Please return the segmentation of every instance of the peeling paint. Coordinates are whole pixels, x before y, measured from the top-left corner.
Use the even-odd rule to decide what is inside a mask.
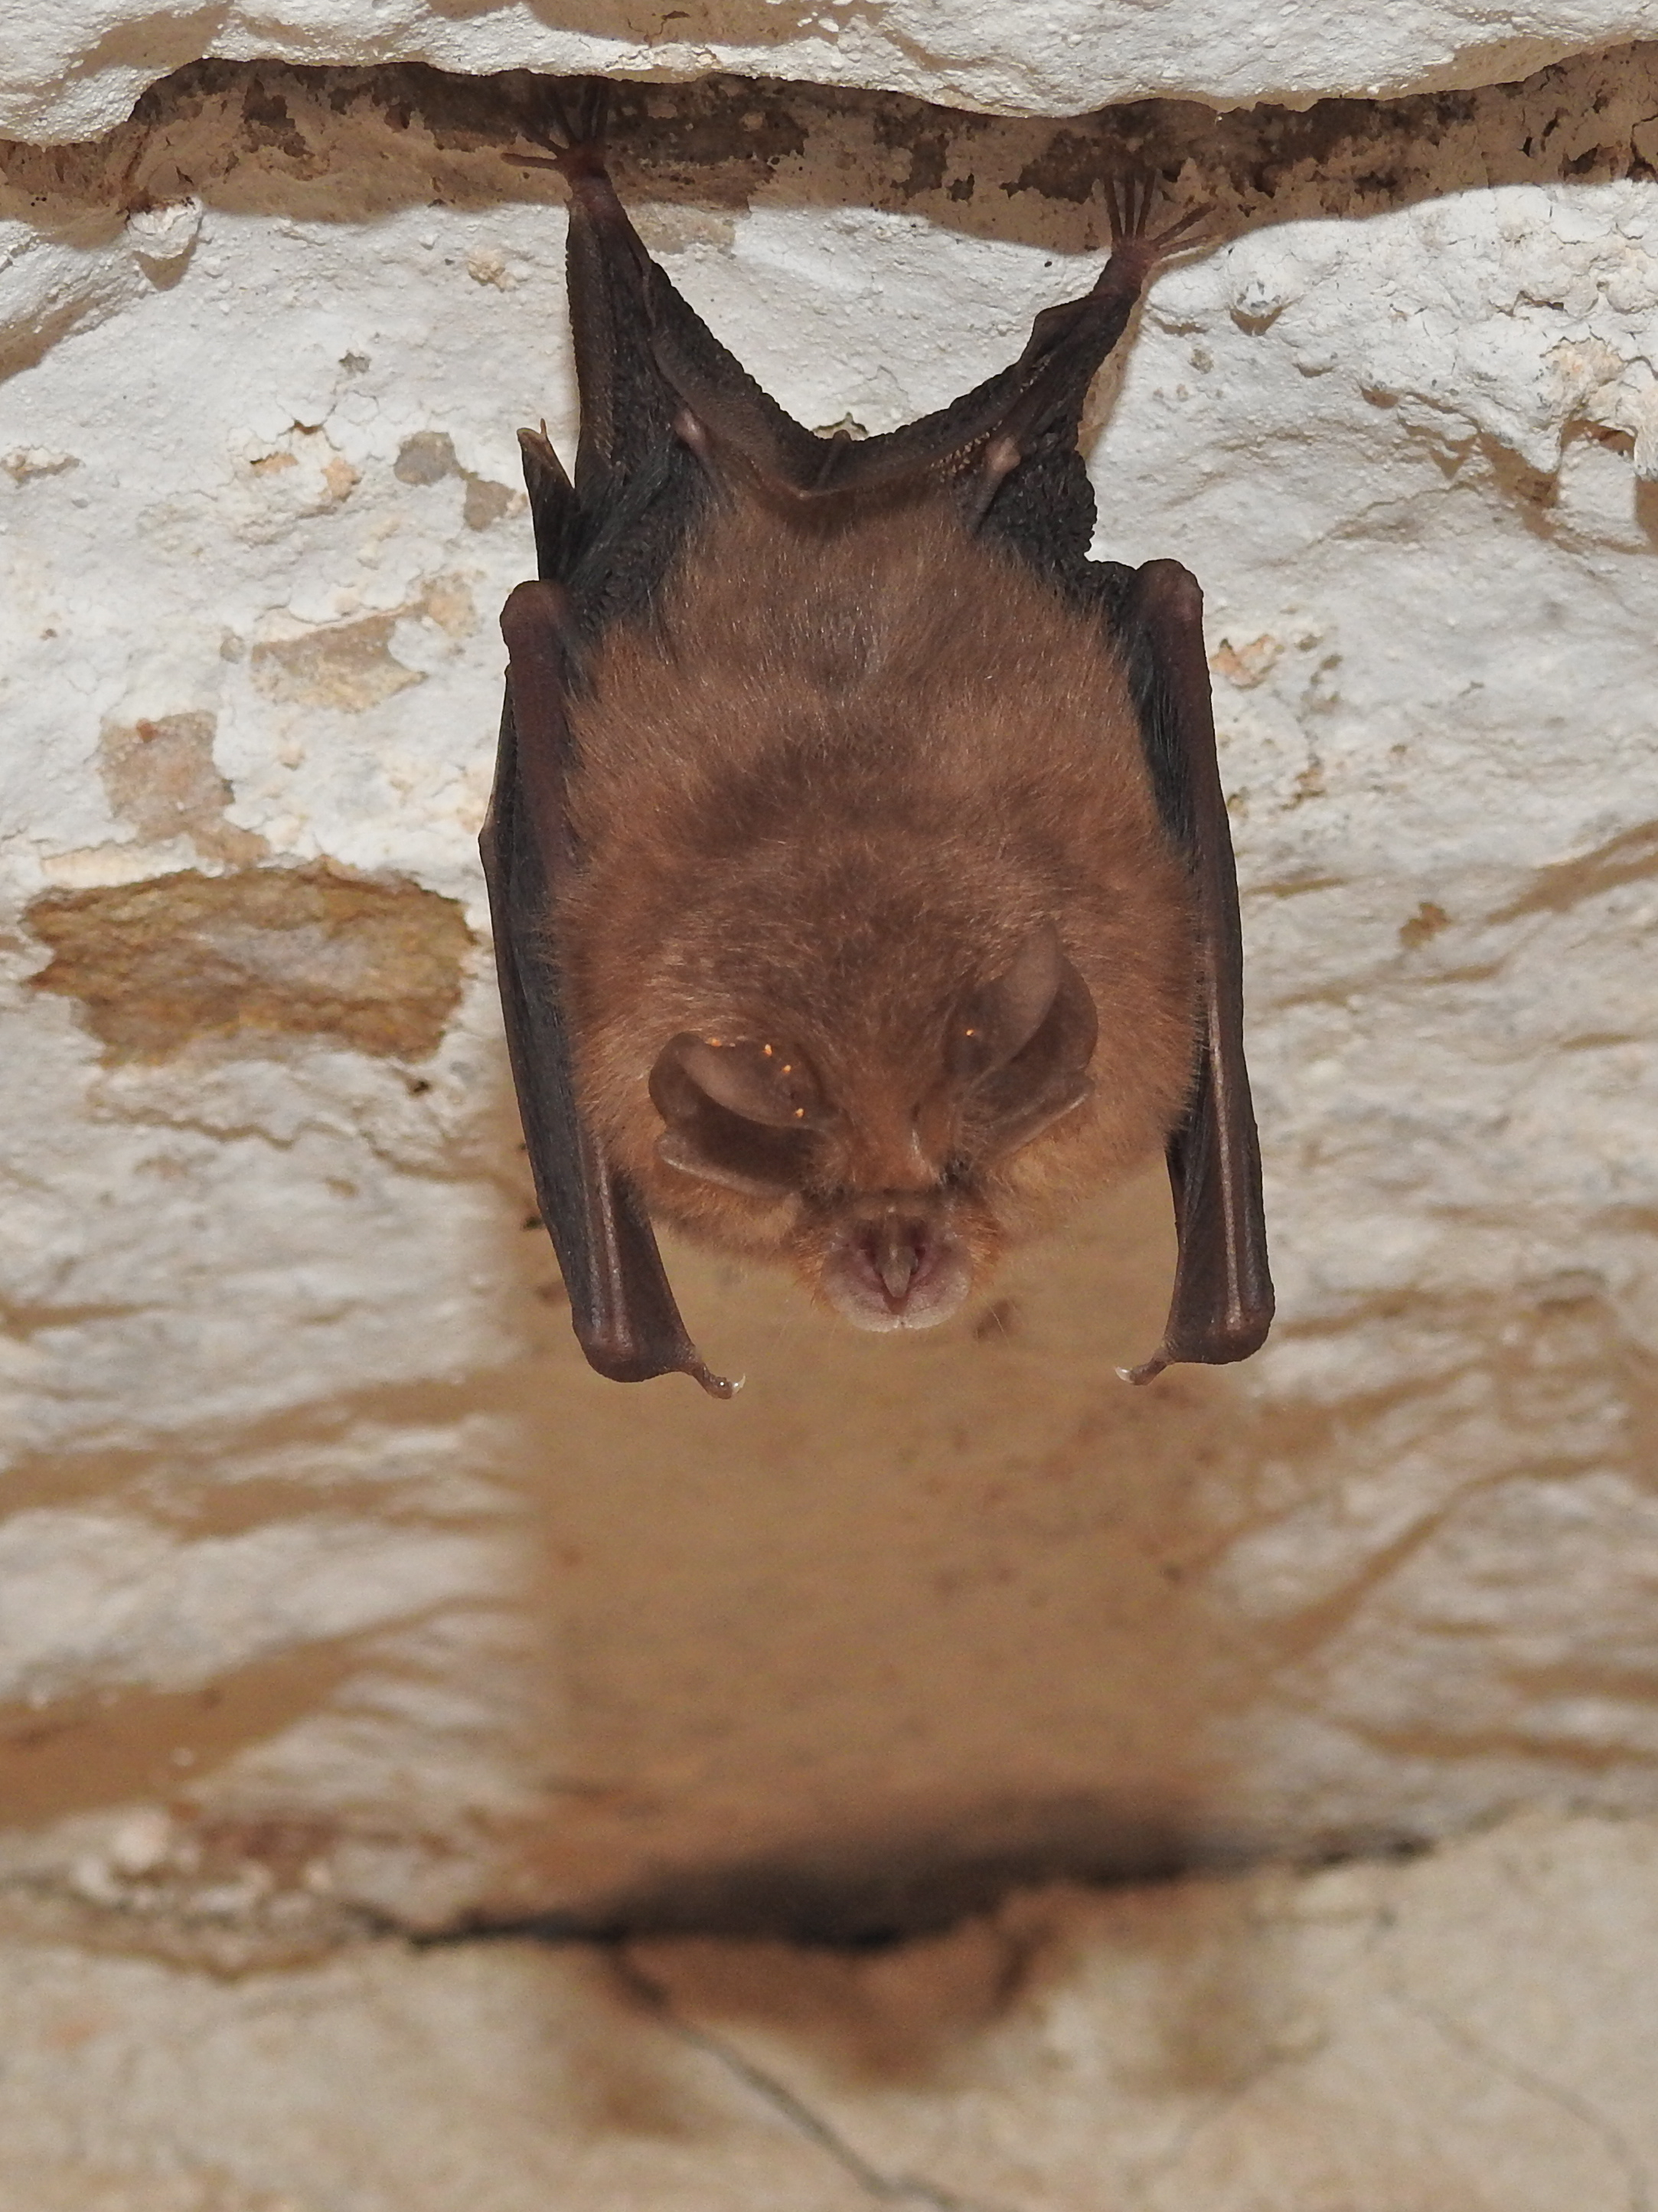
[[[214,764],[215,716],[203,712],[186,712],[131,724],[106,723],[100,737],[100,769],[112,810],[132,825],[141,839],[161,844],[178,835],[187,836],[203,858],[246,866],[265,858],[269,850],[264,838],[228,823],[224,814],[234,794]]]

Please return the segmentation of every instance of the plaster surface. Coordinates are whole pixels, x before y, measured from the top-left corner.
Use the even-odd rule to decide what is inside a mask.
[[[621,184],[675,281],[803,421],[879,429],[939,403],[1017,351],[1035,312],[1091,282],[1103,246],[1102,168],[1133,148],[1216,206],[1217,242],[1162,277],[1090,423],[1105,549],[1181,557],[1203,579],[1248,942],[1253,1051],[1283,1318],[1260,1360],[1128,1392],[1114,1370],[1154,1342],[1167,1284],[1167,1200],[1156,1175],[1085,1213],[959,1324],[909,1346],[854,1340],[768,1281],[677,1255],[688,1315],[714,1365],[750,1377],[736,1406],[599,1382],[576,1358],[515,1140],[473,843],[489,781],[501,660],[494,611],[531,558],[512,434],[540,418],[572,449],[556,184],[517,167],[526,88],[433,76],[203,64],[105,140],[8,155],[0,423],[3,1220],[1,1874],[31,1912],[227,1965],[302,1951],[366,1920],[878,1929],[928,1920],[1020,1875],[1093,1874],[1428,1838],[1538,1797],[1625,1809],[1658,1803],[1658,1509],[1652,1492],[1658,762],[1653,743],[1658,468],[1658,67],[1638,48],[1479,93],[1231,117],[1150,103],[1097,125],[993,120],[865,96],[720,83],[622,103]]]
[[[1023,1893],[943,1936],[858,1956],[710,1938],[607,1948],[477,1942],[420,1951],[382,1939],[307,1966],[223,1980],[150,1961],[14,1942],[1,1945],[0,2208],[16,2212],[537,2212],[550,2203],[592,2212],[848,2212],[878,2203],[926,2212],[1317,2212],[1349,2204],[1407,2212],[1625,2212],[1649,2203],[1658,2159],[1658,2102],[1651,2095],[1658,1845],[1652,1823],[1531,1819],[1406,1864],[1181,1882],[1108,1895],[1062,1887]]]
[[[0,131],[39,141],[79,139],[118,125],[143,91],[168,72],[202,58],[375,65],[414,61],[472,76],[518,69],[648,80],[691,80],[715,71],[896,92],[993,112],[1072,115],[1114,101],[1151,96],[1191,97],[1219,106],[1473,86],[1515,77],[1566,57],[1653,34],[1652,0],[1397,0],[1387,8],[1332,9],[1298,0],[1272,9],[1172,0],[1150,9],[1121,0],[1051,0],[1040,9],[1011,9],[996,0],[692,0],[672,9],[652,0],[583,0],[553,9],[531,0],[470,0],[459,7],[422,0],[254,0],[182,10],[142,0],[84,0],[70,10],[44,0],[8,0],[0,88]]]

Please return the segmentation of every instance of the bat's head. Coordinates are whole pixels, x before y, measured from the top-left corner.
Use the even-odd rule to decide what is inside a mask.
[[[782,1038],[680,1032],[661,1051],[650,1077],[650,1094],[665,1126],[654,1146],[659,1162],[679,1178],[756,1203],[756,1215],[788,1207],[782,1242],[805,1279],[854,1326],[874,1331],[931,1327],[957,1311],[980,1270],[1002,1249],[1010,1174],[1021,1154],[1090,1098],[1097,1022],[1093,1000],[1050,921],[1033,927],[1003,971],[964,992],[927,1036],[922,1024],[894,1050],[818,1051]]]

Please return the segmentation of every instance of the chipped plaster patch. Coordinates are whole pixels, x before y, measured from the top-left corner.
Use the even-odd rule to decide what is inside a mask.
[[[248,657],[255,687],[278,702],[359,713],[423,680],[423,672],[404,666],[392,653],[392,638],[398,616],[386,612],[324,627],[293,638],[255,643]]]
[[[216,718],[205,713],[188,712],[130,724],[106,723],[100,739],[100,769],[112,811],[132,825],[141,840],[161,845],[179,836],[187,836],[203,858],[246,866],[267,856],[265,840],[227,822],[224,812],[234,794],[212,759]]]
[[[427,430],[416,433],[402,444],[392,471],[398,481],[410,485],[431,486],[451,476],[459,477],[465,485],[462,519],[469,529],[483,531],[525,502],[521,494],[462,466],[457,459],[452,439],[446,434]],[[477,274],[469,259],[469,273]]]
[[[112,1060],[167,1058],[199,1037],[232,1040],[248,1051],[280,1035],[319,1036],[377,1055],[422,1060],[434,1052],[459,1000],[463,970],[474,941],[455,902],[414,884],[352,880],[325,869],[242,869],[216,878],[187,871],[123,885],[46,892],[27,909],[27,926],[53,950],[52,962],[32,980],[36,988],[76,1000]]]

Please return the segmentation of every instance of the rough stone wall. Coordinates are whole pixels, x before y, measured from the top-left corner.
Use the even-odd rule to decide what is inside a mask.
[[[434,1925],[540,1914],[556,1925],[771,1925],[841,1932],[938,1918],[1015,1873],[1114,1873],[1266,1850],[1291,1855],[1441,1834],[1525,1799],[1650,1807],[1658,1748],[1658,1502],[1653,1483],[1658,48],[1589,57],[1518,83],[1226,114],[1169,101],[1100,120],[969,116],[886,94],[721,80],[623,102],[617,169],[648,243],[722,336],[803,421],[874,430],[937,404],[1017,350],[1031,317],[1098,265],[1102,175],[1127,149],[1216,206],[1221,243],[1162,277],[1090,418],[1102,545],[1120,558],[1174,554],[1207,590],[1221,735],[1243,889],[1256,1079],[1283,1318],[1249,1367],[1125,1389],[1160,1320],[1169,1259],[1159,1178],[1093,1207],[959,1324],[911,1345],[872,1343],[763,1281],[676,1255],[688,1313],[715,1365],[750,1380],[734,1407],[598,1382],[571,1346],[545,1239],[532,1224],[490,985],[473,840],[485,799],[501,660],[495,611],[531,562],[514,427],[544,417],[568,452],[573,435],[557,185],[509,156],[530,80],[207,61],[147,92],[104,137],[6,149],[0,241],[0,1867],[15,1911],[228,1961],[307,1947],[362,1916]],[[103,122],[162,48],[57,80],[105,104],[31,111]],[[926,81],[945,95],[1055,106],[1012,78]]]
[[[0,65],[0,127],[26,137],[62,141],[109,128],[165,73],[200,57],[362,64],[407,59],[473,75],[523,68],[551,74],[599,73],[624,80],[692,80],[721,68],[752,76],[893,91],[994,112],[1066,115],[1143,95],[1175,94],[1228,106],[1278,98],[1298,106],[1332,94],[1375,96],[1424,88],[1464,88],[1516,77],[1566,57],[1651,35],[1646,0],[1509,0],[1499,10],[1472,0],[1396,0],[1386,9],[1317,6],[1315,0],[1286,0],[1272,11],[1176,0],[1148,9],[1132,0],[1050,0],[1038,11],[994,0],[574,0],[556,10],[513,0],[262,0],[185,11],[149,0],[80,0],[71,10],[22,0],[8,21],[8,52]]]

